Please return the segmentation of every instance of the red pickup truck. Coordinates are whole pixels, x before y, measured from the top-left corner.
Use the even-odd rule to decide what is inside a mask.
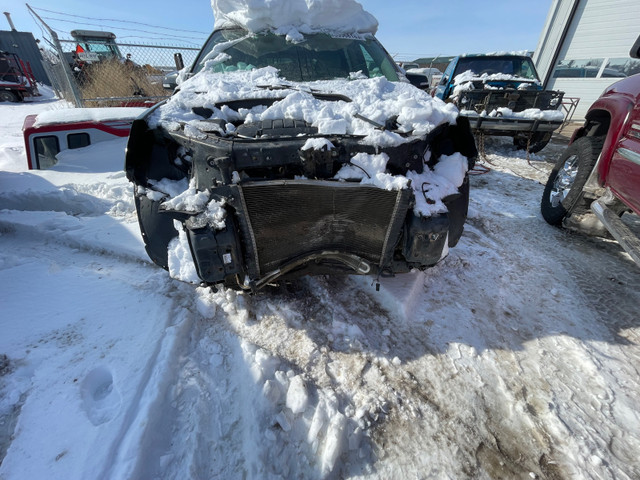
[[[571,142],[554,167],[546,184],[541,204],[542,215],[548,223],[582,230],[601,231],[608,230],[636,262],[640,265],[640,240],[619,217],[627,211],[640,216],[640,73],[612,84],[589,109],[583,126],[574,133]],[[640,36],[629,53],[634,58],[640,58]]]

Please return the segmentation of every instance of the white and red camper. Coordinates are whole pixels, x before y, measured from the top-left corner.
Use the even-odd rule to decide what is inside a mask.
[[[146,111],[146,108],[132,107],[112,107],[110,108],[80,108],[53,110],[27,116],[23,125],[23,133],[28,165],[28,169],[46,169],[58,164],[57,156],[61,151],[86,147],[104,141],[112,140],[128,136],[133,120]]]

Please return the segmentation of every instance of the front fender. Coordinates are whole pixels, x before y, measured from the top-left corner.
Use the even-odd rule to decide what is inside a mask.
[[[608,116],[610,121],[602,151],[595,170],[598,182],[602,187],[607,176],[610,166],[612,157],[626,124],[629,120],[634,104],[627,97],[615,95],[617,96],[608,96],[599,98],[590,108],[586,116],[585,126],[578,129],[574,134],[571,143],[589,133],[589,127],[590,122],[604,115]]]

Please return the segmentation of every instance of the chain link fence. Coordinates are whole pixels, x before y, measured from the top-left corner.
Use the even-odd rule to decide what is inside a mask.
[[[107,45],[96,42],[69,40],[60,40],[64,57],[70,69],[71,76],[83,106],[126,106],[155,103],[167,97],[172,91],[163,87],[163,78],[169,73],[177,69],[173,59],[176,54],[180,54],[186,66],[191,65],[199,49],[185,46],[160,46],[136,44],[119,44]],[[111,47],[105,50],[105,46]]]
[[[58,95],[78,107],[144,106],[153,104],[168,97],[173,90],[163,87],[163,80],[166,75],[177,70],[175,58],[180,56],[185,66],[192,64],[200,48],[191,46],[117,43],[114,35],[107,32],[76,30],[71,32],[70,38],[62,38],[36,15],[43,28],[46,47],[40,50],[43,55],[43,65]]]

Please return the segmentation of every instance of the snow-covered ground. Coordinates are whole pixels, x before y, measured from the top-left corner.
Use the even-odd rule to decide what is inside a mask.
[[[311,277],[253,296],[201,288],[174,280],[148,260],[138,229],[131,187],[122,171],[124,142],[115,143],[87,152],[101,167],[27,171],[20,128],[25,115],[64,107],[63,102],[47,99],[22,105],[1,103],[0,150],[0,478],[4,480],[41,479],[429,478],[640,479],[640,270],[615,242],[573,234],[546,225],[538,211],[544,180],[563,145],[552,144],[529,162],[506,141],[487,140],[489,174],[472,177],[470,217],[461,242],[440,265],[428,271],[384,279],[377,293],[369,277]],[[69,157],[69,166],[83,160]]]

